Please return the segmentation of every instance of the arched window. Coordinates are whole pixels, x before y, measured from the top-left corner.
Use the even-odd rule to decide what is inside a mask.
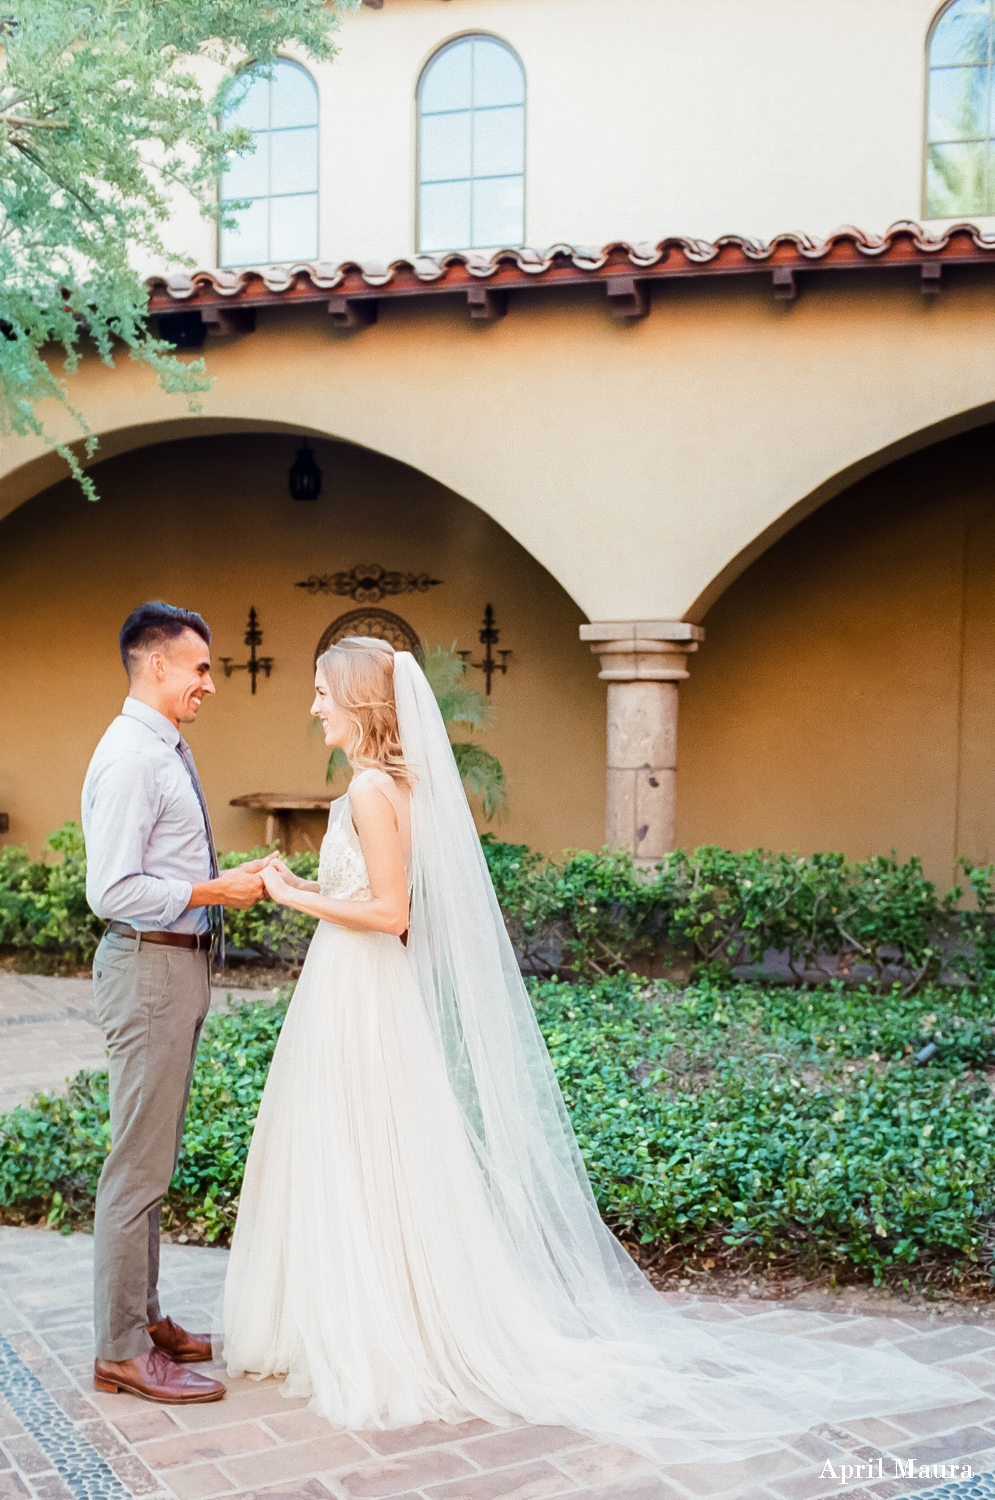
[[[513,50],[487,35],[459,38],[439,51],[424,70],[419,87],[419,187],[418,238],[421,251],[515,246],[524,241],[525,73]]]
[[[965,214],[989,214],[995,212],[995,119],[993,115],[993,29],[995,25],[995,0],[955,0],[940,14],[929,39],[929,71],[926,180],[926,217],[953,217]]]
[[[237,229],[220,229],[220,264],[229,267],[316,259],[318,254],[318,93],[313,79],[301,66],[282,59],[274,64],[271,79],[261,75],[251,82],[241,100],[226,116],[226,124],[243,126],[252,132],[256,151],[233,158],[221,181],[222,206],[233,200],[248,201],[248,206],[236,213]]]

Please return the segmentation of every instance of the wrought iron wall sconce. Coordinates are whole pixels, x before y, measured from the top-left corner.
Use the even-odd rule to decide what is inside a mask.
[[[295,460],[289,471],[288,478],[291,497],[298,501],[314,501],[320,496],[322,485],[322,472],[315,460],[312,450],[305,445],[298,450]]]
[[[484,661],[476,662],[470,660],[472,652],[468,650],[457,653],[468,666],[482,671],[485,676],[485,693],[490,696],[493,673],[499,672],[503,675],[508,671],[508,659],[513,652],[509,649],[497,649],[497,655],[501,660],[495,661],[492,648],[497,646],[500,632],[495,622],[492,604],[487,604],[484,616],[483,627],[479,634],[479,641],[485,646]]]
[[[256,648],[262,644],[263,636],[255,608],[251,606],[244,641],[251,650],[248,662],[237,664],[231,658],[223,657],[219,659],[223,668],[226,679],[231,677],[234,672],[246,669],[251,680],[251,693],[255,695],[257,688],[257,678],[260,672],[269,678],[274,662],[273,657],[257,657]]]

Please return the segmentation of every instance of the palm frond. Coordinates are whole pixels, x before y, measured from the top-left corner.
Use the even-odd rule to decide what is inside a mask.
[[[331,783],[339,772],[349,770],[349,761],[341,747],[336,746],[332,751],[329,757],[326,769],[326,784]]]
[[[437,699],[451,691],[463,682],[466,671],[466,663],[456,654],[455,640],[450,647],[436,646],[424,649],[423,670],[433,692]]]
[[[480,795],[483,815],[488,821],[503,817],[507,810],[507,801],[504,771],[497,758],[477,745],[467,742],[454,742],[451,747],[462,780],[470,795]]]
[[[483,728],[490,724],[494,715],[494,707],[477,689],[467,684],[461,684],[443,695],[436,694],[437,702],[443,719],[447,726],[457,724],[464,725],[475,731]]]
[[[462,724],[474,731],[487,726],[493,719],[494,707],[484,695],[467,680],[467,663],[457,654],[455,642],[448,648],[438,646],[428,649],[425,653],[423,668],[446,725]]]

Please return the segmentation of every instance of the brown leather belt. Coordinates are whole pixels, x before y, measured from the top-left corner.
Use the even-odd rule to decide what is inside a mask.
[[[114,920],[108,923],[106,931],[121,936],[138,940],[142,943],[165,945],[196,951],[209,951],[212,944],[212,936],[210,932],[195,934],[178,933],[158,931],[140,932],[126,923]]]

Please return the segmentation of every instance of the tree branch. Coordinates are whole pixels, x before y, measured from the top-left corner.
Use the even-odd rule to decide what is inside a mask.
[[[0,115],[1,122],[20,128],[35,128],[59,130],[68,130],[72,128],[69,123],[63,122],[8,115]]]

